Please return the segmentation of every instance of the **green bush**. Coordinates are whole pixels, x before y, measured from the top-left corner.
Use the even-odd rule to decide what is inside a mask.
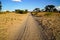
[[[6,12],[8,13],[11,12],[7,10]]]
[[[22,13],[22,11],[18,9],[16,9],[15,12],[18,13]]]
[[[27,10],[23,11],[25,10],[20,10],[18,9],[14,11],[17,13],[23,14],[27,13]]]

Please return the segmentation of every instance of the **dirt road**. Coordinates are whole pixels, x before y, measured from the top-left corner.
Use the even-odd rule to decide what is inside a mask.
[[[39,26],[37,23],[29,13],[29,15],[26,22],[24,31],[21,37],[19,34],[20,38],[19,36],[18,40],[42,40],[41,37]]]
[[[31,15],[32,14],[28,14],[27,18],[26,19],[23,23],[18,29],[18,26],[16,30],[13,35],[14,36],[10,36],[9,39],[10,40],[42,40],[39,27],[38,23],[37,23]]]

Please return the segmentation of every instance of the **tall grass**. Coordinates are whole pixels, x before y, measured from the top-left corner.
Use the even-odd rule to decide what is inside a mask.
[[[46,12],[44,16],[50,16],[54,13],[51,12]]]
[[[20,25],[27,16],[27,14],[22,14],[24,15],[20,14],[12,13],[8,12],[8,14],[6,11],[5,13],[1,13],[0,16],[0,40],[8,40],[9,38],[8,37],[10,36],[10,30],[8,29],[13,28],[15,28],[16,24]],[[13,33],[12,31],[14,30],[11,31]]]

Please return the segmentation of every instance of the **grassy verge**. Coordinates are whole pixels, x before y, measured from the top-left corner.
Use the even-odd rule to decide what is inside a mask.
[[[40,24],[41,22],[44,27],[42,27],[46,29],[49,28],[53,29],[53,33],[56,38],[56,40],[60,40],[60,13],[51,12],[53,13],[49,12],[43,12],[41,13],[40,13],[37,15],[36,16],[40,15],[39,16],[38,18],[37,16],[38,22],[39,20]],[[47,30],[45,30],[49,32],[47,33],[51,32]],[[50,34],[48,34],[48,35],[49,35]]]
[[[44,16],[50,16],[54,13],[51,12],[46,12]]]
[[[21,24],[23,20],[24,20],[27,15],[28,14],[22,14],[10,13],[1,13],[0,16],[0,40],[8,40],[8,36],[9,36],[8,30],[11,28],[13,28],[17,25],[15,24]]]

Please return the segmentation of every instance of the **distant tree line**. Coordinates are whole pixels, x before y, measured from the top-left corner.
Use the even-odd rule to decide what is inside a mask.
[[[36,8],[30,13],[36,13],[33,15],[35,15],[40,12],[42,11],[43,12],[59,12],[60,13],[60,11],[58,11],[54,5],[48,5],[46,6],[45,7],[45,8],[41,10],[39,9],[41,8]],[[23,14],[23,13],[27,13],[29,11],[27,9],[25,10],[16,9],[15,12]]]
[[[58,11],[55,7],[54,5],[49,5],[45,6],[45,8],[41,10],[39,9],[41,8],[36,8],[32,11],[35,12],[33,11],[38,12],[42,12],[40,11],[47,12],[58,12]]]
[[[31,13],[36,13],[34,15],[36,15],[38,13],[42,11],[42,12],[59,12],[60,13],[60,11],[58,11],[54,5],[47,5],[47,6],[45,6],[45,8],[41,10],[40,10],[40,8],[36,8]],[[32,15],[33,15],[33,14]]]
[[[24,10],[16,9],[15,12],[18,13],[23,14],[28,12],[27,8],[26,10]]]

